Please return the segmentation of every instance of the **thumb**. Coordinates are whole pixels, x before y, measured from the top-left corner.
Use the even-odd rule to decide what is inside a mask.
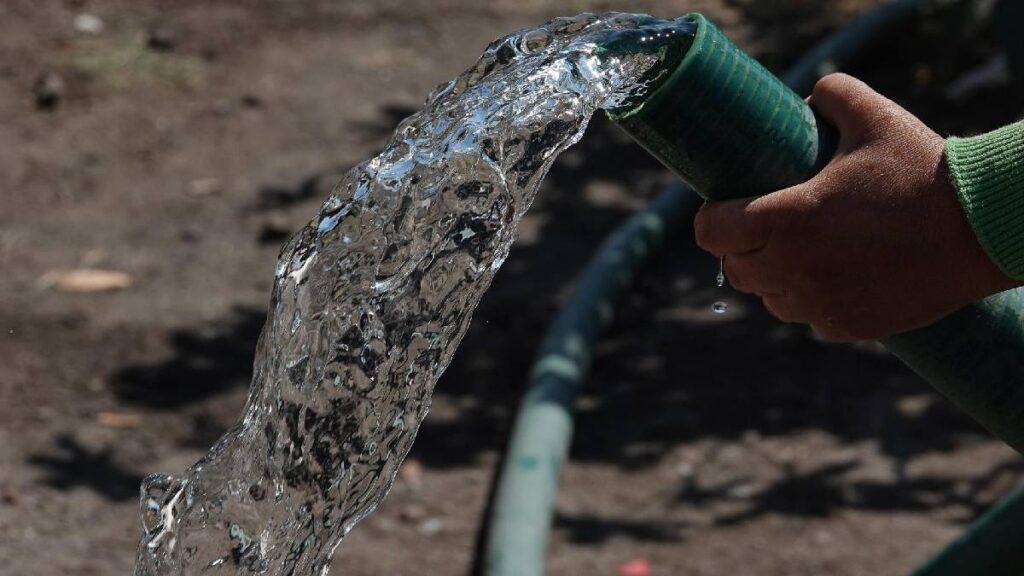
[[[836,127],[841,138],[840,149],[846,149],[856,146],[866,134],[866,129],[872,125],[880,112],[889,109],[891,102],[861,81],[847,74],[835,73],[821,78],[815,85],[809,102],[821,115],[824,119]]]

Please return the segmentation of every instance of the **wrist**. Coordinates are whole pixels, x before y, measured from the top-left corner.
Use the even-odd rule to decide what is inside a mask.
[[[1007,276],[1019,280],[1024,279],[1024,123],[1015,123],[995,131],[970,138],[949,138],[946,143],[946,159],[951,181],[977,240],[993,263]]]

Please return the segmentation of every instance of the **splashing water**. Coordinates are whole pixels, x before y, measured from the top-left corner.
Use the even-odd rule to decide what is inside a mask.
[[[153,475],[143,481],[141,503],[144,532],[134,573],[138,576],[197,574],[326,575],[333,552],[345,534],[383,500],[429,406],[432,389],[465,332],[475,306],[508,253],[519,222],[556,155],[578,140],[596,109],[621,106],[643,95],[658,78],[657,64],[674,36],[693,33],[693,22],[626,14],[580,15],[515,33],[491,44],[473,68],[433,91],[423,110],[402,121],[380,155],[352,169],[329,196],[314,219],[288,241],[279,258],[268,318],[257,348],[252,385],[243,416],[202,458],[181,476]]]

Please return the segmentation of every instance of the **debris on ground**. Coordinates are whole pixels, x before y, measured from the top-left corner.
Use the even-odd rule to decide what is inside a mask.
[[[166,26],[158,25],[149,29],[147,36],[147,47],[156,51],[169,52],[175,49],[177,45],[177,36],[173,29]]]
[[[138,428],[142,423],[142,419],[141,415],[135,413],[119,412],[99,412],[96,417],[96,421],[99,425],[107,428],[120,429],[131,429]]]
[[[618,566],[618,576],[649,576],[651,573],[651,563],[645,559],[635,559]]]
[[[33,88],[33,95],[36,108],[40,110],[49,111],[56,109],[63,100],[66,94],[66,84],[61,76],[54,72],[46,72],[39,76],[35,82]]]
[[[76,31],[84,34],[95,35],[101,34],[105,27],[103,20],[94,14],[86,13],[76,15],[73,21],[73,26]]]
[[[132,285],[133,279],[128,273],[112,270],[88,269],[56,270],[48,272],[41,277],[40,282],[43,287],[63,292],[77,292],[81,293],[111,291],[127,288]]]

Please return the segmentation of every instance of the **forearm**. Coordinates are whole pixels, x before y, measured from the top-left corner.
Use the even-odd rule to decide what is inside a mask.
[[[967,138],[949,138],[946,144],[946,154],[950,177],[973,229],[981,245],[999,268],[1009,276],[1024,281],[1024,120],[983,135]]]

